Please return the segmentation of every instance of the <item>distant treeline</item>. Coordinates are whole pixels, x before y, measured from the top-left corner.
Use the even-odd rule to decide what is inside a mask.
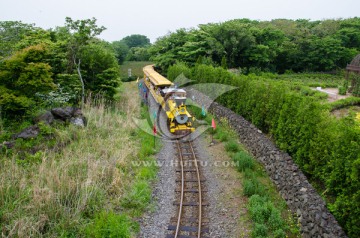
[[[296,72],[314,71],[330,71],[344,68],[360,50],[360,17],[346,19],[335,19],[319,21],[278,19],[270,21],[261,21],[245,19],[232,20],[222,23],[213,23],[201,25],[193,29],[180,29],[157,40],[149,50],[152,60],[165,69],[176,62],[186,62],[194,66],[196,62],[231,68],[241,68],[245,73],[256,70],[282,73],[288,70]]]

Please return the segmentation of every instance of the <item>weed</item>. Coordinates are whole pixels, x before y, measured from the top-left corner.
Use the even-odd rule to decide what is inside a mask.
[[[131,237],[131,232],[133,224],[129,217],[123,214],[119,215],[112,212],[103,211],[95,217],[94,223],[90,224],[86,229],[86,235],[89,237],[99,238],[104,237],[112,237],[127,238]]]
[[[245,196],[249,197],[256,194],[260,195],[264,195],[265,193],[265,187],[260,183],[259,183],[257,179],[245,179],[244,184],[244,192],[243,192]]]
[[[222,142],[225,142],[229,140],[229,135],[227,131],[221,130],[219,129],[216,134],[216,138]]]
[[[273,233],[273,237],[276,238],[283,238],[287,237],[285,231],[282,229],[278,229],[279,230],[275,230]]]
[[[238,170],[241,172],[243,172],[248,169],[249,170],[253,170],[255,167],[255,163],[253,159],[249,154],[244,151],[239,151],[233,156],[233,160],[236,162],[238,162]]]
[[[241,150],[240,149],[240,148],[237,142],[235,141],[230,141],[225,144],[225,149],[227,152],[231,152],[235,153]]]
[[[269,237],[267,235],[268,230],[266,226],[267,225],[261,224],[256,223],[254,229],[252,233],[252,237],[257,238],[265,238]]]
[[[143,210],[149,203],[151,199],[151,190],[147,182],[141,181],[138,182],[132,185],[131,191],[124,197],[121,203],[123,207],[132,209]]]
[[[284,228],[285,226],[283,219],[281,218],[280,211],[276,209],[272,208],[270,216],[268,220],[268,225],[270,229],[274,231],[280,229]]]

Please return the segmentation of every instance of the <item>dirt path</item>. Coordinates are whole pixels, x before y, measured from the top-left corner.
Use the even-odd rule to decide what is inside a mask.
[[[328,94],[328,101],[331,102],[332,102],[347,98],[348,97],[352,95],[348,93],[345,95],[341,95],[338,93],[339,89],[337,88],[323,88],[319,87],[317,88],[312,88],[313,90],[317,90]]]
[[[231,163],[231,159],[227,154],[222,143],[216,143],[212,146],[209,146],[211,140],[209,135],[204,134],[198,139],[199,148],[202,148],[201,157],[207,160],[207,166],[203,167],[204,174],[207,180],[208,191],[208,195],[210,206],[209,216],[210,220],[210,237],[216,237],[243,238],[250,237],[250,228],[251,224],[248,220],[247,216],[246,201],[246,197],[242,196],[242,176]]]

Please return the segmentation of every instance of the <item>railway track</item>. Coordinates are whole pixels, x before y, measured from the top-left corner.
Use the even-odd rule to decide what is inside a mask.
[[[176,191],[177,195],[177,201],[173,202],[176,207],[177,205],[177,215],[171,219],[171,225],[168,226],[169,234],[165,237],[170,238],[196,238],[205,237],[208,232],[207,223],[208,225],[208,219],[204,218],[205,209],[208,204],[204,199],[204,192],[206,192],[204,182],[205,180],[202,176],[197,153],[196,152],[192,141],[184,141],[176,140],[175,145],[178,159],[176,173],[177,171],[177,177],[176,181],[177,185]]]

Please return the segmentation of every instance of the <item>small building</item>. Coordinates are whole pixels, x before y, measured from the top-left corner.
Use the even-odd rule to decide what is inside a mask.
[[[350,64],[347,65],[346,70],[346,79],[349,80],[350,78],[351,82],[351,86],[349,90],[349,92],[351,92],[360,86],[360,80],[356,79],[360,77],[360,54],[359,54],[352,60]],[[359,77],[356,77],[352,76],[353,74],[357,75],[358,73]]]

